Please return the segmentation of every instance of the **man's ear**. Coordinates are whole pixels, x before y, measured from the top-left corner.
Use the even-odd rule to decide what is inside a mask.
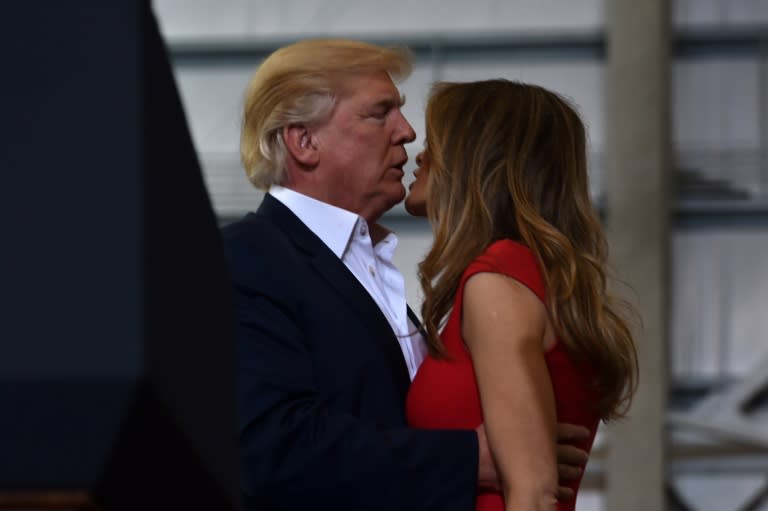
[[[313,167],[318,164],[319,157],[319,153],[313,141],[311,133],[304,124],[293,124],[283,128],[282,134],[287,150],[296,161],[301,164],[308,167]]]

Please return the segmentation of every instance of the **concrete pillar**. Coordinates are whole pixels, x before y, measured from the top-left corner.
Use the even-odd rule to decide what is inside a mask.
[[[607,0],[607,19],[606,197],[608,234],[611,252],[611,262],[617,276],[630,286],[617,286],[616,291],[622,293],[638,308],[643,324],[635,329],[640,365],[640,385],[628,418],[608,427],[608,452],[606,462],[606,511],[635,511],[664,510],[666,506],[664,493],[666,441],[664,426],[668,373],[667,355],[668,267],[670,203],[668,190],[671,179],[669,128],[670,18],[668,0]]]
[[[758,54],[759,75],[758,78],[758,97],[760,113],[758,123],[758,127],[760,139],[760,153],[759,164],[761,169],[759,197],[760,201],[768,201],[768,38],[763,37],[760,43],[760,50]]]

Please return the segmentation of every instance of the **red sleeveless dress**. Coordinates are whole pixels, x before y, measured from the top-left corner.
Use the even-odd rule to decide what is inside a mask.
[[[462,275],[452,310],[441,337],[450,359],[438,360],[428,356],[424,361],[410,387],[406,405],[407,420],[412,427],[428,429],[474,429],[484,421],[471,357],[461,337],[461,315],[464,285],[469,277],[480,272],[500,273],[516,279],[531,289],[544,302],[545,292],[543,278],[534,255],[527,247],[510,240],[500,240],[491,245],[472,262]],[[572,361],[559,340],[544,355],[549,371],[555,396],[558,422],[583,425],[591,431],[590,438],[578,447],[588,452],[592,445],[599,422],[599,415],[595,407],[596,395],[590,390],[591,372],[587,365],[579,365]],[[496,492],[477,492],[476,511],[495,511],[504,509],[503,495]],[[575,510],[575,498],[568,502],[558,504],[558,510]],[[581,479],[572,482],[569,486],[577,493]]]

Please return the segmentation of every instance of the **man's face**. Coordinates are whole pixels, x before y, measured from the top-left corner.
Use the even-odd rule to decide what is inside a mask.
[[[330,119],[314,130],[313,141],[319,152],[317,172],[326,202],[359,214],[368,221],[375,222],[381,215],[403,199],[405,195],[405,189],[402,183],[403,167],[407,160],[404,144],[415,140],[415,132],[401,112],[402,100],[399,92],[386,72],[376,72],[352,77],[344,82],[345,93],[339,96]]]

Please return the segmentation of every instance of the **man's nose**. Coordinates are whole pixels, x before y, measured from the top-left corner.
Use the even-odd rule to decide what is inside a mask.
[[[395,133],[396,138],[395,142],[399,144],[409,143],[415,140],[416,136],[415,130],[413,128],[402,113],[401,111],[399,112],[398,127]]]

